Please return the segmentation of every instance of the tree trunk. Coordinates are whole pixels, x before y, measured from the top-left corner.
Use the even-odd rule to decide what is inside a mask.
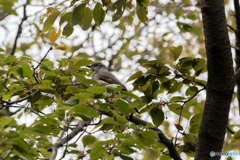
[[[204,30],[205,41],[207,58],[208,78],[207,89],[207,94],[203,116],[198,137],[196,149],[195,154],[195,159],[199,160],[206,159],[220,159],[220,156],[210,156],[211,151],[217,152],[221,152],[224,140],[225,132],[228,121],[229,110],[233,92],[234,82],[233,59],[232,61],[231,47],[228,34],[224,6],[224,0],[202,0],[202,14]]]

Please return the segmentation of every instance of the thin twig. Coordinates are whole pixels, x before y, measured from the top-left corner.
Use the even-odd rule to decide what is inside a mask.
[[[58,160],[62,160],[65,156],[67,151],[68,143],[68,130],[67,132],[67,137],[66,135],[67,141],[66,146],[64,152],[64,153],[60,159]],[[68,129],[69,125],[69,123],[67,127]]]
[[[47,51],[45,55],[40,61],[36,67],[35,66],[34,71],[39,67],[42,62],[46,57],[48,54],[53,48],[53,46],[51,46],[48,51]]]
[[[33,97],[39,93],[41,92],[39,90],[21,99],[14,101],[10,102],[6,101],[2,101],[3,103],[10,104],[15,104],[21,102],[30,98]]]
[[[231,26],[227,24],[227,27],[230,29],[235,32],[235,29]]]
[[[178,121],[179,125],[180,125],[182,114],[182,110],[183,108],[186,104],[187,103],[191,100],[196,96],[199,94],[197,93],[199,93],[204,90],[205,90],[205,88],[201,88],[203,89],[198,90],[193,96],[188,99],[184,101],[182,101],[183,103],[180,108],[179,123]],[[178,133],[180,133],[180,131],[179,126],[175,137],[175,145],[176,147]]]
[[[7,88],[6,83],[8,78],[7,78],[6,78],[3,83],[2,83],[5,89],[7,89],[8,93],[10,90]],[[8,73],[7,76],[8,77]]]
[[[33,69],[33,76],[35,80],[37,83],[38,85],[39,83],[39,82],[36,77],[36,71],[43,61],[47,56],[49,52],[53,49],[53,46],[51,46],[48,50],[44,56],[40,61],[36,67],[34,68]]]
[[[193,79],[190,81],[192,81],[197,84],[201,86],[205,89],[206,89],[206,85],[203,84],[203,83],[195,81],[195,79]],[[175,75],[179,77],[180,77],[185,80],[189,80],[190,79],[188,79],[184,77],[182,76],[184,75],[181,75],[175,72]]]
[[[169,151],[169,153],[170,157],[171,157],[175,160],[181,160],[181,158],[174,145],[172,142],[172,140],[168,139],[165,135],[160,129],[156,127],[151,127],[153,128],[149,128],[157,133],[161,143],[165,144]],[[134,116],[130,116],[132,117],[129,117],[128,121],[129,121],[137,125],[140,125],[147,126],[148,122],[145,121],[141,119]],[[112,117],[113,117],[113,114],[109,112],[99,111],[100,112],[105,115]]]
[[[226,126],[228,132],[230,132],[232,134],[236,133],[229,127],[229,125]]]
[[[2,160],[3,160],[7,159],[10,155],[14,148],[15,147],[12,147],[8,154],[4,157],[3,158]]]
[[[15,38],[13,48],[10,54],[13,55],[14,55],[16,48],[18,39],[22,31],[22,26],[23,22],[27,19],[26,8],[29,3],[29,0],[26,0],[26,2],[23,6],[23,17],[21,23],[19,24],[17,34]]]

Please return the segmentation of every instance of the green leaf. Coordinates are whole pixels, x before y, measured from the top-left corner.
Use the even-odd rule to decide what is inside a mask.
[[[21,67],[22,65],[23,75],[24,75],[30,78],[33,78],[33,73],[29,65],[30,64],[28,64],[24,62],[20,62],[18,63]]]
[[[194,86],[189,87],[186,91],[186,95],[189,97],[192,97],[195,93],[196,95],[196,93],[198,90],[198,88]]]
[[[145,8],[147,8],[149,4],[149,0],[137,0],[137,3]]]
[[[40,33],[42,34],[49,30],[54,23],[60,13],[58,10],[55,10],[46,20],[44,23],[42,32]]]
[[[91,84],[95,85],[99,85],[100,84],[96,81],[92,79],[86,79],[81,81],[83,82],[82,83],[87,86],[91,85]]]
[[[102,0],[102,4],[105,6],[109,4],[111,1],[112,0]]]
[[[185,147],[188,149],[186,150],[195,151],[196,144],[197,138],[195,135],[189,134],[185,134],[183,138],[185,145]]]
[[[34,86],[34,88],[43,92],[50,93],[55,93],[56,92],[54,88],[50,87],[52,86],[48,84],[38,84]]]
[[[198,125],[194,125],[190,127],[189,132],[195,134],[199,133],[200,125],[201,124],[196,124]]]
[[[183,84],[179,82],[174,79],[171,79],[171,80],[164,82],[163,82],[161,87],[165,88],[168,92],[169,93],[173,93],[181,90],[181,88],[183,85]]]
[[[20,153],[21,153],[22,160],[23,159],[34,160],[34,158],[35,160],[34,155],[38,155],[37,151],[33,148],[26,142],[22,139],[16,139],[14,142],[14,150],[15,150]]]
[[[90,135],[87,135],[83,137],[82,140],[84,147],[85,147],[94,143],[95,141],[96,143],[96,138],[94,136]]]
[[[198,59],[194,59],[193,64],[193,65],[195,72],[195,76],[199,76],[202,72],[203,73],[207,71],[207,67],[206,63],[204,59],[196,58]]]
[[[64,14],[61,18],[59,23],[60,27],[64,22],[71,22],[71,19],[73,12],[68,12]]]
[[[0,47],[0,52],[5,52],[5,50],[1,48]]]
[[[137,5],[137,9],[136,13],[137,11],[137,15],[139,19],[139,20],[145,24],[148,19],[147,16],[147,12],[146,8],[145,8],[142,6],[138,4]]]
[[[128,117],[129,115],[129,108],[128,104],[124,101],[120,99],[118,99],[117,102],[117,106],[120,112],[124,114],[124,115]]]
[[[105,148],[101,146],[96,146],[96,145],[91,149],[90,154],[90,159],[92,160],[93,159],[97,159],[101,157],[105,154],[107,153],[105,152],[107,152]]]
[[[88,92],[95,93],[99,94],[107,92],[107,88],[104,86],[92,86],[94,87],[90,87],[86,89]]]
[[[173,54],[175,62],[177,60],[182,52],[182,46],[177,46],[179,47],[174,47],[170,49],[171,53]]]
[[[85,15],[86,3],[83,3],[81,4],[74,9],[72,16],[72,24],[75,25],[79,24]]]
[[[38,105],[38,107],[43,107],[52,105],[52,104],[54,101],[54,99],[48,96],[42,95],[40,96],[42,97],[33,104]]]
[[[73,106],[79,104],[80,100],[81,99],[76,98],[72,98],[74,99],[71,99],[63,103],[63,104]]]
[[[51,127],[42,125],[42,123],[40,124],[38,124],[34,126],[29,130],[31,130],[35,132],[37,132],[43,134],[48,135],[53,132],[53,129]]]
[[[79,24],[83,30],[86,30],[90,28],[92,20],[92,12],[90,8],[88,7],[86,7],[84,16],[80,22]]]
[[[80,67],[89,65],[93,63],[93,61],[88,59],[81,59],[77,61],[74,65],[75,68],[79,68]]]
[[[0,119],[1,121],[1,126],[5,126],[9,125],[14,122],[15,123],[14,117],[3,116],[2,115]]]
[[[142,71],[139,71],[130,76],[126,82],[132,81],[133,80],[142,76],[143,72],[142,74]]]
[[[169,155],[165,155],[163,153],[160,157],[160,160],[172,160],[172,159]]]
[[[141,99],[136,95],[128,91],[121,91],[121,94],[124,95],[125,95],[129,98],[133,98],[137,100]]]
[[[199,113],[195,115],[191,118],[190,122],[190,126],[199,125],[200,125],[202,119],[202,115],[204,114],[201,113]]]
[[[194,59],[193,63],[193,67],[195,71],[198,71],[204,68],[205,66],[206,68],[206,61],[205,60],[200,58],[195,58],[197,59]]]
[[[116,13],[113,15],[112,20],[114,22],[120,19],[122,16],[126,7],[126,0],[117,0],[112,6],[112,10],[116,10],[117,9]]]
[[[68,86],[66,89],[66,93],[65,91],[66,94],[73,93],[78,93],[82,91],[78,86]]]
[[[174,124],[177,129],[181,131],[183,130],[183,127],[179,124]]]
[[[116,13],[113,15],[112,20],[114,22],[120,19],[122,16],[124,12],[124,10],[120,9],[118,9]]]
[[[119,147],[115,150],[114,151],[115,154],[121,154],[119,155],[126,154],[131,154],[135,152],[134,149],[130,148],[132,147],[126,146],[121,146]]]
[[[152,85],[152,94],[153,98],[156,98],[158,94],[160,83],[159,85],[159,81],[154,81]]]
[[[103,9],[101,4],[99,3],[97,3],[94,8],[93,12],[93,16],[94,20],[95,21],[97,25],[101,25],[102,21],[103,22],[105,18],[105,11]]]
[[[114,105],[107,103],[103,103],[99,104],[99,107],[100,105],[99,110],[104,111],[108,111],[112,108],[114,108]]]
[[[153,75],[150,75],[146,76],[142,76],[136,79],[133,83],[134,86],[138,85],[136,86],[142,86],[146,84],[152,76]]]
[[[175,96],[171,98],[170,101],[170,102],[175,101],[182,101],[186,100],[186,98],[179,96]]]
[[[66,36],[67,37],[68,37],[72,34],[74,29],[72,24],[69,23],[64,26],[62,34]]]
[[[133,23],[133,17],[130,13],[127,17],[128,26],[129,24],[131,26]]]
[[[179,71],[183,74],[189,74],[189,70],[193,68],[193,58],[189,57],[185,57],[180,59],[179,58],[179,63],[177,64],[177,68],[179,68]]]
[[[156,124],[157,127],[161,125],[164,120],[164,114],[162,110],[160,108],[156,107],[152,109],[151,110],[150,112],[152,120],[155,126]]]
[[[172,104],[168,105],[169,110],[178,115],[180,115],[181,109],[181,105],[179,104]],[[181,113],[182,117],[188,118],[187,119],[190,117],[190,113],[186,111],[186,110],[183,106],[182,111],[182,115]]]
[[[113,118],[114,117],[108,117],[104,118],[101,122],[100,125],[107,124],[115,124],[115,122]]]
[[[141,135],[143,139],[144,144],[149,147],[155,147],[156,141],[157,139],[158,141],[158,137],[157,133],[152,130],[145,130],[147,131],[143,131],[142,130]]]
[[[98,117],[99,116],[97,112],[92,108],[85,106],[84,106],[81,104],[77,105],[73,108],[73,112],[74,110],[77,114],[93,117]]]
[[[240,142],[240,128],[238,131],[234,133],[233,140],[232,139],[231,143]]]

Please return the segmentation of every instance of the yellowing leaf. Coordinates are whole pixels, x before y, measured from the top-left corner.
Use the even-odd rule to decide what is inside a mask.
[[[61,33],[61,28],[60,26],[58,32],[56,32],[56,29],[51,30],[49,35],[49,39],[51,43],[54,43],[59,37]]]
[[[64,51],[69,52],[70,51],[68,46],[64,45],[66,44],[62,44],[57,46],[54,48]]]
[[[54,11],[54,8],[50,7],[49,7],[45,10],[47,10],[47,14],[48,14]]]

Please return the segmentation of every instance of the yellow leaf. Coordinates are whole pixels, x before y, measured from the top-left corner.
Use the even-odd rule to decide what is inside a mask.
[[[55,10],[53,9],[55,8],[49,7],[45,10],[47,10],[47,14],[51,13]]]
[[[55,47],[55,49],[57,49],[68,52],[70,51],[69,47],[64,44],[62,44]]]
[[[60,26],[58,32],[56,32],[56,29],[51,30],[49,34],[49,39],[51,43],[54,43],[59,37],[61,33],[61,28]]]

